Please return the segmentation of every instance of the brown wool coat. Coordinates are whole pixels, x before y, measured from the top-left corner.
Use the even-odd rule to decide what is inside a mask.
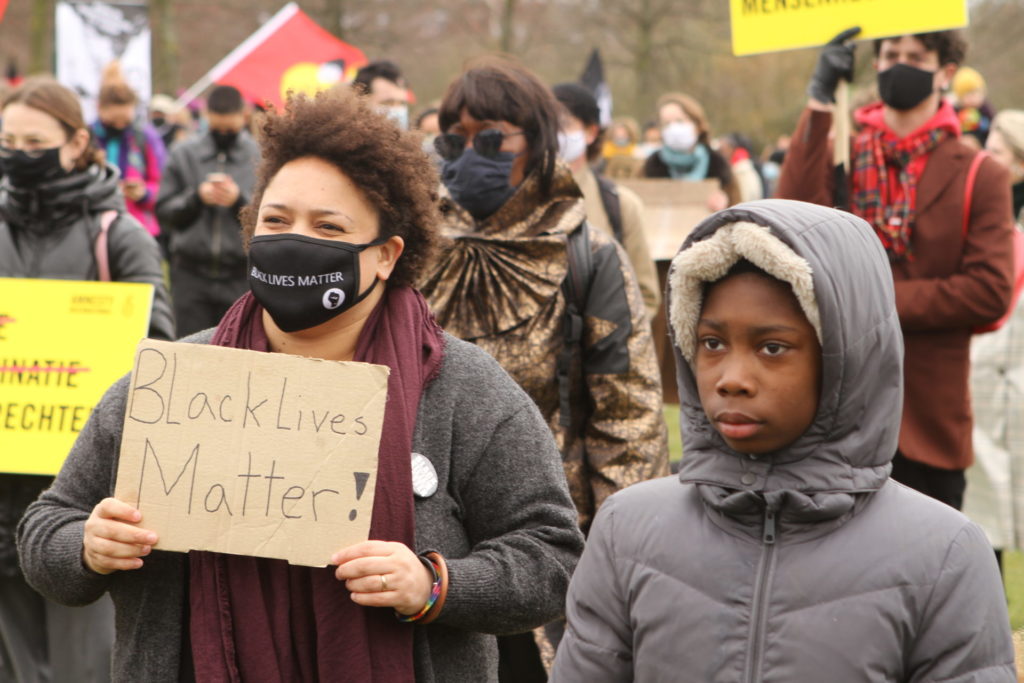
[[[974,152],[957,140],[946,140],[931,153],[918,186],[916,219],[911,238],[914,260],[892,263],[897,307],[905,344],[905,388],[899,449],[907,458],[943,469],[964,469],[972,463],[972,417],[968,384],[971,329],[998,319],[1008,310],[1012,291],[1013,269],[1011,202],[1008,172],[991,159],[983,161],[976,177],[967,237],[963,238],[963,219],[966,178]],[[786,157],[776,196],[832,206],[835,186],[830,139],[831,113],[806,110],[802,114]]]

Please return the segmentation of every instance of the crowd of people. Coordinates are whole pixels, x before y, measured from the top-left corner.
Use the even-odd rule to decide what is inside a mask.
[[[397,63],[372,61],[348,84],[259,114],[232,85],[214,86],[198,114],[159,94],[145,108],[113,64],[103,74],[96,122],[85,122],[76,95],[50,77],[33,76],[0,98],[0,277],[145,282],[154,287],[150,338],[390,367],[369,541],[338,549],[327,569],[215,552],[167,552],[138,509],[113,495],[130,378],[117,381],[98,402],[57,477],[0,474],[0,681],[608,681],[1017,680],[998,551],[1024,542],[1009,461],[1024,457],[1020,344],[1015,220],[1024,206],[1024,111],[993,111],[981,75],[962,68],[967,45],[955,30],[874,40],[877,97],[854,111],[850,139],[837,137],[836,89],[853,78],[853,28],[822,48],[795,131],[762,152],[741,132],[715,137],[703,105],[686,92],[665,93],[645,127],[626,117],[603,126],[595,93],[579,83],[546,84],[525,65],[505,57],[477,58],[450,82],[441,99],[410,116],[409,87]],[[680,246],[662,283],[647,243],[644,204],[625,178],[708,183],[705,221],[677,228]],[[661,369],[651,322],[665,320],[675,365],[684,456],[671,477]],[[971,521],[972,495],[992,515]],[[427,487],[412,472],[423,467],[437,480]],[[839,151],[850,159],[848,173],[835,166]]]

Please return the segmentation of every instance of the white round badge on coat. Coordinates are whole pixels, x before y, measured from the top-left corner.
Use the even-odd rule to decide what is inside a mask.
[[[435,468],[428,458],[421,454],[413,452],[412,455],[412,480],[414,495],[421,498],[430,497],[435,493],[438,487],[438,477]]]

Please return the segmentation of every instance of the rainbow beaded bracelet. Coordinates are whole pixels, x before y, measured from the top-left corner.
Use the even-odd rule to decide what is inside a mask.
[[[417,613],[413,615],[403,615],[396,611],[396,616],[400,622],[407,623],[416,622],[425,616],[434,606],[437,602],[442,590],[443,581],[438,566],[433,559],[423,556],[418,557],[430,570],[434,578],[430,595],[423,608]]]

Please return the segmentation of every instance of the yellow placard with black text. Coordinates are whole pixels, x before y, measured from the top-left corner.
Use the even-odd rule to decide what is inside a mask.
[[[968,24],[967,0],[730,0],[733,55],[739,56],[823,45],[843,30],[856,26],[862,29],[857,40],[944,30],[962,27]]]
[[[147,333],[154,289],[151,284],[0,278],[0,472],[27,474],[56,474],[95,406],[112,383],[131,370],[136,346]]]

